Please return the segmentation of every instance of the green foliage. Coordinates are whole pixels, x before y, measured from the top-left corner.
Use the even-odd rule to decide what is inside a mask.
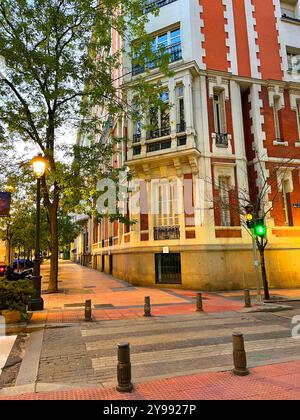
[[[0,280],[0,310],[18,310],[22,312],[22,313],[26,313],[26,308],[28,304],[30,299],[34,294],[34,290],[31,281],[26,280],[14,281]]]
[[[121,69],[120,58],[124,55],[126,46],[133,48],[129,55],[138,58],[139,64],[155,60],[164,73],[168,73],[168,58],[161,50],[158,57],[154,57],[151,48],[151,39],[144,29],[149,17],[143,12],[145,0],[0,0],[0,56],[5,63],[5,69],[1,68],[0,87],[0,146],[11,147],[26,142],[38,148],[48,160],[48,170],[42,180],[43,203],[47,211],[47,219],[51,228],[51,250],[54,257],[51,261],[50,282],[54,291],[57,284],[57,268],[53,268],[57,259],[58,212],[62,210],[65,214],[79,205],[85,205],[87,210],[94,205],[95,183],[96,176],[107,176],[115,142],[98,142],[101,137],[108,138],[110,124],[123,116],[135,115],[136,111],[127,101],[124,74],[116,80],[116,71]],[[133,89],[139,111],[143,113],[152,106],[156,107],[160,104],[161,83],[147,83],[144,76],[136,77]],[[65,136],[79,129],[80,137],[88,149],[80,151],[81,166],[62,159],[62,153],[66,147]],[[112,49],[112,34],[114,30],[124,41],[117,52]],[[32,176],[28,171],[24,182],[34,187]],[[92,161],[88,156],[90,152],[96,158]],[[85,168],[89,168],[88,174],[83,174]],[[158,10],[153,6],[153,14]]]

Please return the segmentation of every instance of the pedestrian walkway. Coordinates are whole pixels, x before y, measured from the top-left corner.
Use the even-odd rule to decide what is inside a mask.
[[[22,372],[29,372],[32,367],[32,359],[37,369],[36,379],[31,381],[36,389],[68,389],[73,388],[102,387],[109,388],[116,383],[117,343],[129,341],[131,348],[132,369],[134,383],[194,374],[201,372],[230,370],[233,364],[232,355],[232,332],[242,332],[244,336],[249,366],[254,367],[260,365],[300,359],[299,342],[291,337],[292,322],[287,318],[268,313],[247,314],[229,313],[206,314],[193,312],[194,314],[108,321],[92,322],[65,325],[61,327],[48,325],[43,332],[32,333],[30,341],[41,343],[39,347],[34,346],[36,355],[30,350],[30,365],[26,366],[26,356],[22,365]],[[23,386],[22,380],[16,381]],[[39,339],[34,339],[36,333]],[[27,379],[24,384],[28,384]]]
[[[105,389],[101,388],[90,388],[64,391],[37,393],[24,394],[14,397],[0,397],[0,399],[35,400],[149,400],[261,400],[300,400],[300,361],[287,363],[263,366],[252,369],[250,375],[246,377],[236,377],[230,372],[206,373],[152,381],[141,383],[136,385],[133,392],[129,394],[121,394],[115,391],[114,387]]]
[[[42,294],[45,302],[45,311],[34,314],[31,323],[55,323],[80,322],[83,317],[83,307],[86,300],[92,299],[94,320],[108,320],[130,318],[139,318],[143,316],[144,296],[151,296],[152,314],[156,316],[187,314],[195,312],[196,291],[192,291],[180,289],[164,288],[136,287],[124,281],[115,278],[109,275],[66,261],[61,261],[59,269],[59,294]],[[210,293],[204,293],[204,311],[210,313],[232,311],[239,311],[244,307],[243,300]],[[43,290],[46,291],[49,274],[49,263],[42,265],[43,285]]]

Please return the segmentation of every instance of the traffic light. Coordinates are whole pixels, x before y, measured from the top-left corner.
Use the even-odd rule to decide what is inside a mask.
[[[254,209],[252,205],[249,205],[245,207],[246,215],[246,222],[247,226],[249,229],[253,229],[254,227]]]
[[[255,223],[255,226],[254,231],[255,235],[262,238],[266,236],[267,230],[267,228],[265,224],[264,219],[257,219]]]

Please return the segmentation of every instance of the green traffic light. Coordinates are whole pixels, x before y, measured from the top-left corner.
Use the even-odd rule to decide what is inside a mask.
[[[255,227],[254,231],[255,231],[256,236],[262,237],[266,236],[267,230],[266,225],[265,227],[264,221],[260,220],[258,220]]]

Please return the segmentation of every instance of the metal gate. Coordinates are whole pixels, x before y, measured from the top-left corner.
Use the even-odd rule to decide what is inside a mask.
[[[173,253],[169,254],[155,254],[155,260],[156,282],[158,284],[181,284],[182,280],[181,271],[181,257],[179,253]]]

